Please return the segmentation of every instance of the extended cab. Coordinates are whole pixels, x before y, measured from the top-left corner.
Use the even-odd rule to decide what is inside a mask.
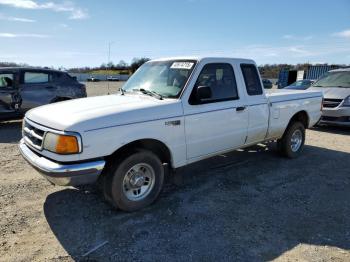
[[[151,204],[157,197],[163,185],[164,174],[167,167],[171,170],[219,154],[266,141],[277,140],[280,152],[290,158],[297,157],[302,151],[305,139],[305,130],[317,123],[321,115],[322,92],[316,91],[279,91],[266,95],[256,66],[253,60],[228,58],[208,58],[180,58],[155,60],[145,63],[126,83],[120,93],[52,104],[34,109],[27,113],[24,121],[23,136],[19,146],[24,158],[54,184],[63,185],[78,185],[100,181],[106,198],[115,206],[124,210],[132,211]]]

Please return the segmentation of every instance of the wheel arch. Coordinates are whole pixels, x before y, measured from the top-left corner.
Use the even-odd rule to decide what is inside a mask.
[[[110,155],[106,157],[108,163],[111,159],[115,159],[116,157],[129,154],[134,151],[141,149],[149,150],[158,156],[162,163],[168,163],[171,168],[172,166],[172,157],[171,152],[168,146],[163,142],[159,140],[155,139],[148,138],[146,139],[141,139],[135,140],[126,144],[119,148]]]
[[[293,115],[293,116],[290,120],[288,125],[289,125],[294,122],[298,121],[302,123],[303,124],[305,129],[306,129],[310,126],[309,125],[310,118],[308,114],[305,110],[301,110]]]
[[[310,119],[308,114],[305,110],[301,110],[293,115],[289,121],[287,126],[285,128],[282,137],[284,136],[284,135],[287,131],[291,124],[295,122],[301,122],[306,130],[308,128]]]

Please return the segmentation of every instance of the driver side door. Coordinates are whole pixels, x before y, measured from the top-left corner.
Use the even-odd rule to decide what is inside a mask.
[[[244,97],[240,94],[236,79],[237,78],[232,64],[226,63],[208,63],[203,67],[193,88],[188,102],[183,104],[184,108],[185,122],[185,132],[187,147],[187,161],[192,162],[204,158],[222,151],[230,150],[244,145],[247,134],[248,122],[248,112],[246,108]],[[195,96],[195,91],[200,86],[205,86],[210,88],[211,92],[211,97],[202,101],[196,101]]]

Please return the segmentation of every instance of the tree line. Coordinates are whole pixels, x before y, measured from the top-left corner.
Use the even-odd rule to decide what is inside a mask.
[[[62,67],[58,67],[58,70],[62,70],[74,73],[89,73],[90,71],[99,70],[113,70],[124,71],[128,73],[132,73],[136,71],[141,65],[150,60],[149,58],[143,57],[141,58],[133,58],[130,64],[126,63],[124,60],[120,60],[119,63],[115,64],[112,62],[100,64],[102,65],[95,67],[76,67],[67,69],[67,68]],[[1,62],[0,60],[0,67],[30,67],[30,65],[24,63],[6,62]],[[41,68],[50,68],[48,67],[38,67]]]
[[[150,60],[149,58],[143,57],[141,58],[133,58],[130,64],[126,63],[124,60],[120,60],[117,64],[112,63],[114,62],[104,63],[102,64],[98,67],[78,67],[69,69],[68,71],[74,73],[87,73],[92,71],[101,70],[115,70],[133,73],[138,69],[141,65]]]
[[[30,65],[23,63],[7,62],[0,62],[0,67],[25,67]]]

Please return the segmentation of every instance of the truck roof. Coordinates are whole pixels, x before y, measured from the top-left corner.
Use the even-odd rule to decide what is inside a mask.
[[[215,60],[221,59],[219,60],[225,60],[230,61],[228,60],[233,60],[237,62],[244,63],[254,63],[255,65],[255,61],[251,59],[239,58],[227,57],[205,56],[179,56],[177,57],[170,57],[153,59],[150,61],[158,61],[177,60],[195,60],[197,61],[208,60],[206,61]]]

